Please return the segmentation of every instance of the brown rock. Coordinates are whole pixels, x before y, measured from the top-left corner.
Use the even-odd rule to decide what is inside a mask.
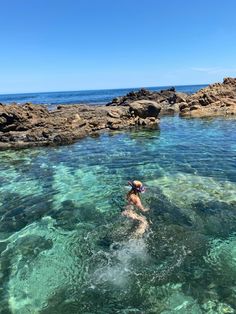
[[[207,87],[188,97],[185,104],[180,104],[180,116],[202,117],[221,116],[232,115],[236,115],[236,78],[225,78],[222,84],[218,83],[212,84]]]
[[[157,103],[153,101],[143,100],[139,100],[141,101],[137,101],[130,103],[129,108],[130,106],[130,112],[131,112],[135,115],[133,116],[138,116],[142,118],[153,117],[158,117],[161,109],[161,106]]]
[[[131,92],[126,95],[121,97],[117,97],[112,100],[112,102],[108,103],[107,106],[129,106],[133,103],[137,101],[152,101],[159,104],[161,106],[162,114],[168,114],[171,112],[176,113],[174,112],[179,111],[179,107],[177,106],[176,105],[173,109],[172,106],[176,104],[183,102],[185,102],[188,96],[188,95],[183,93],[179,93],[175,91],[175,88],[171,88],[166,90],[162,90],[159,92],[150,91],[145,89],[140,89],[139,91],[135,92]]]
[[[189,106],[187,102],[183,102],[179,104],[179,107],[180,111],[181,111]]]
[[[38,105],[27,104],[23,105],[6,105],[0,106],[0,149],[15,148],[22,148],[34,146],[57,145],[73,143],[76,139],[81,138],[89,134],[91,135],[105,129],[115,130],[133,127],[138,124],[138,119],[144,119],[141,124],[147,127],[159,122],[157,118],[160,111],[160,106],[149,102],[150,103],[141,103],[134,105],[132,110],[129,106],[98,106],[76,105],[59,105],[56,110],[49,112],[46,107]],[[147,119],[146,118],[154,117],[155,121]],[[133,108],[135,111],[132,115]]]

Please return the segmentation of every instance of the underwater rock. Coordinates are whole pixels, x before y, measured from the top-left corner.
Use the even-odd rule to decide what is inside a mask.
[[[234,308],[232,307],[228,304],[219,302],[220,301],[216,300],[212,299],[214,300],[209,300],[202,305],[201,308],[203,309],[204,313],[209,314],[216,314],[214,313],[221,314],[234,314],[235,312]]]
[[[197,300],[191,296],[184,293],[182,289],[182,283],[178,283],[172,284],[168,283],[168,284],[158,286],[156,285],[144,285],[142,292],[146,298],[144,302],[147,309],[148,307],[149,309],[148,313],[153,313],[170,314],[174,313],[183,314],[203,314]]]
[[[39,222],[32,223],[23,230],[12,236],[12,240],[4,254],[7,258],[10,264],[7,268],[8,272],[8,282],[6,283],[9,305],[11,313],[25,313],[26,308],[32,313],[38,312],[47,306],[47,300],[61,291],[64,290],[72,292],[77,295],[75,288],[79,289],[82,280],[86,275],[85,263],[84,259],[88,259],[87,247],[90,245],[88,241],[81,241],[84,235],[79,236],[79,232],[69,232],[58,230],[54,227],[54,221],[49,217],[45,217]]]
[[[236,236],[235,234],[226,239],[227,240],[215,239],[211,241],[209,250],[205,259],[206,262],[211,265],[217,270],[221,272],[223,271],[222,276],[230,280],[230,279],[235,280],[236,278]]]
[[[213,202],[220,202],[234,206],[236,205],[236,183],[228,181],[222,182],[218,181],[211,177],[207,177],[191,174],[184,173],[180,173],[173,174],[167,174],[157,179],[151,181],[147,181],[147,185],[154,187],[159,188],[164,195],[174,204],[180,208],[188,208],[193,204],[199,203],[199,200],[206,203]]]
[[[11,243],[6,251],[2,255],[8,258],[13,259],[16,254],[20,255],[22,260],[26,260],[36,258],[38,254],[43,251],[51,249],[53,245],[53,243],[51,239],[46,239],[45,237],[37,235],[31,234],[33,235],[25,235],[21,237],[19,237],[14,243],[14,247]]]
[[[0,222],[0,232],[4,232],[11,233],[19,230],[25,227],[26,225],[31,223],[40,219],[45,215],[51,210],[51,201],[47,199],[42,200],[42,196],[32,196],[26,195],[23,200],[18,196],[17,197],[21,202],[17,206],[14,201],[5,201],[5,197],[3,203],[1,207],[1,211],[3,212]],[[14,195],[18,195],[15,192]],[[8,194],[6,192],[6,197]]]
[[[236,186],[234,182],[224,181],[226,182],[220,182],[210,177],[196,176],[197,175],[176,173],[163,176],[154,180],[147,181],[147,186],[151,186],[154,192],[155,189],[155,197],[152,202],[151,207],[158,210],[158,216],[168,222],[176,223],[194,228],[200,231],[204,234],[213,235],[216,233],[222,236],[228,236],[230,232],[234,230],[236,220],[235,216],[236,202]],[[162,212],[162,208],[166,209]]]

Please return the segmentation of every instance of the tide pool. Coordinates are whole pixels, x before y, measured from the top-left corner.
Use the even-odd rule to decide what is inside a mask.
[[[181,119],[177,117],[162,117],[159,130],[139,130],[105,133],[99,137],[83,139],[72,145],[53,148],[41,148],[0,152],[0,278],[1,282],[0,307],[3,313],[25,314],[78,313],[94,314],[133,313],[141,314],[202,313],[235,313],[236,305],[236,119]],[[150,225],[148,232],[141,239],[132,238],[136,225],[120,214],[125,205],[125,196],[129,189],[127,182],[134,179],[141,180],[147,187],[146,193],[142,195],[143,203],[151,209],[146,215]]]

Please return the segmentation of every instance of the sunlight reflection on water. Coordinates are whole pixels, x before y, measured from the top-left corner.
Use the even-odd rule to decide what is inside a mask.
[[[147,131],[118,132],[103,135],[96,139],[87,138],[73,145],[64,147],[0,152],[0,209],[1,215],[0,226],[1,278],[3,286],[0,296],[0,307],[13,313],[166,313],[234,313],[236,307],[235,270],[236,251],[235,247],[236,235],[236,160],[235,147],[236,121],[227,119],[204,120],[189,120],[167,117],[162,119],[160,131]],[[151,224],[148,233],[141,239],[133,239],[131,235],[136,226],[120,214],[125,204],[124,196],[127,192],[127,181],[135,178],[142,180],[147,186],[147,191],[143,196],[143,201],[151,210],[146,215]]]

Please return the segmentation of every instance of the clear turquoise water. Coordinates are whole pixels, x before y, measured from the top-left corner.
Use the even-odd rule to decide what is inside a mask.
[[[0,256],[0,306],[2,313],[51,313],[112,313],[160,313],[164,314],[177,313],[235,313],[236,307],[236,120],[231,119],[195,120],[166,117],[161,120],[160,130],[149,130],[108,133],[96,138],[86,138],[71,146],[0,152]],[[133,239],[132,234],[136,226],[120,213],[125,204],[124,197],[128,190],[127,182],[130,178],[142,180],[147,185],[147,191],[143,196],[143,203],[151,209],[146,215],[150,223],[149,231],[140,239]]]

